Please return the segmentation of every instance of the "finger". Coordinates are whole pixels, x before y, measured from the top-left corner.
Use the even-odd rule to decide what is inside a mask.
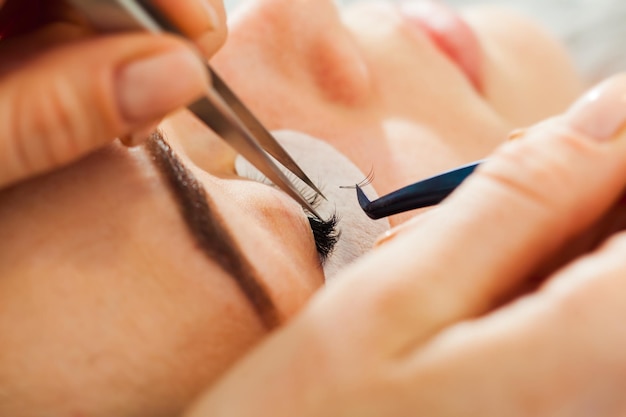
[[[438,336],[432,343],[419,349],[403,367],[412,380],[421,383],[417,402],[424,399],[440,408],[428,410],[430,415],[522,415],[545,416],[623,415],[626,405],[622,387],[626,382],[626,363],[622,354],[626,348],[626,336],[621,318],[626,304],[626,235],[622,233],[611,239],[597,251],[575,262],[558,273],[542,291],[489,317],[466,326],[456,326]],[[441,386],[446,386],[445,397],[441,395]]]
[[[189,37],[195,40],[202,50],[207,56],[211,56],[222,46],[225,41],[227,32],[226,15],[222,0],[184,0],[175,2],[170,0],[155,0],[155,2],[174,22]]]
[[[0,5],[0,39],[13,37],[27,33],[38,28],[43,25],[55,22],[63,22],[76,24],[82,21],[71,7],[70,8],[65,0],[8,0],[5,5]]]
[[[352,308],[359,295],[358,286],[349,306],[331,322],[311,322],[308,317],[301,316],[243,359],[190,410],[187,416],[232,415],[254,415],[255,411],[271,409],[273,416],[368,415],[395,416],[411,415],[463,417],[468,416],[546,417],[561,416],[623,416],[624,404],[623,386],[626,382],[626,363],[623,359],[626,337],[621,319],[626,301],[626,262],[623,255],[626,251],[626,235],[622,235],[594,254],[575,264],[554,278],[566,288],[553,287],[485,318],[450,327],[416,350],[397,360],[380,362],[370,351],[369,339],[357,339],[358,348],[337,335],[341,332],[354,338],[354,328],[360,320],[370,324],[371,320]],[[345,316],[357,319],[348,327],[340,327]],[[238,401],[243,395],[247,401]],[[341,330],[336,332],[337,321]]]
[[[9,72],[18,70],[24,63],[29,61],[35,56],[51,48],[82,39],[89,34],[89,30],[78,25],[64,23],[57,23],[44,26],[36,31],[14,38],[3,40],[0,44],[0,63],[0,77]]]
[[[35,3],[40,0],[31,0],[19,1],[15,0],[8,3],[6,9],[0,11],[0,38],[4,37],[0,43],[0,54],[3,58],[0,62],[0,72],[15,68],[35,54],[59,44],[73,41],[91,34],[91,30],[76,10],[72,8],[63,0],[51,0],[40,3]]]
[[[181,107],[201,95],[207,84],[206,71],[196,55],[183,44],[174,39],[149,35],[131,35],[97,39],[75,44],[52,51],[0,80],[0,153],[2,160],[0,167],[0,187],[71,162],[114,139],[157,120],[168,112]]]
[[[23,33],[33,29],[40,25],[44,21],[45,11],[45,3],[41,0],[13,0],[11,1],[3,2],[3,6],[0,10],[0,40],[5,38]]]
[[[626,183],[626,132],[621,131],[626,113],[626,75],[617,77],[593,92],[567,115],[528,132],[525,140],[509,142],[498,152],[426,221],[404,232],[355,265],[313,305],[314,320],[331,323],[336,332],[332,337],[370,343],[383,352],[395,351],[419,342],[452,322],[482,313],[522,282],[532,271],[553,254],[569,239],[591,225],[618,199]]]
[[[588,253],[598,247],[606,238],[611,236],[618,232],[626,229],[626,206],[623,199],[615,205],[587,230],[578,236],[567,241],[565,245],[560,246],[558,256],[553,256],[534,273],[538,280],[531,289],[535,290],[545,282],[546,278],[572,261]]]

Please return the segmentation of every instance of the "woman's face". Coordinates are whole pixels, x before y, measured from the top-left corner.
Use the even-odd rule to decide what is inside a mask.
[[[309,1],[267,0],[254,2],[233,17],[229,41],[213,62],[266,125],[272,129],[297,129],[331,143],[366,173],[373,169],[375,174],[373,185],[383,194],[447,168],[484,157],[512,131],[562,111],[579,91],[579,81],[562,49],[541,30],[528,21],[492,8],[473,8],[461,17],[436,1],[385,1],[355,4],[338,12],[331,0]]]
[[[293,316],[325,279],[308,218],[297,204],[274,188],[235,175],[235,154],[190,115],[181,111],[166,121],[161,129],[173,151],[156,134],[145,148],[128,150],[117,143],[70,167],[0,192],[0,415],[175,415],[268,332]],[[403,18],[395,5],[381,4],[354,7],[338,13],[330,0],[260,0],[249,3],[233,19],[229,42],[213,63],[226,80],[270,129],[299,130],[331,144],[364,172],[375,169],[374,187],[383,194],[439,170],[482,157],[507,137],[508,132],[563,110],[579,91],[578,81],[561,50],[536,27],[516,17],[486,9],[469,12],[466,26],[454,15],[410,2]],[[319,184],[327,183],[322,172],[312,175]],[[353,199],[350,191],[336,198]]]

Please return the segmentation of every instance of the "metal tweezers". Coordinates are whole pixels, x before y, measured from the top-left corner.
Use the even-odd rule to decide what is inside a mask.
[[[432,206],[440,203],[447,197],[463,182],[468,178],[483,161],[479,161],[465,165],[415,183],[388,194],[374,201],[370,201],[359,185],[356,186],[357,198],[360,206],[369,217],[375,220],[416,209]]]
[[[293,198],[314,215],[319,216],[309,202],[279,168],[271,156],[317,193],[324,197],[321,192],[277,141],[236,96],[207,62],[206,66],[211,78],[212,84],[205,95],[187,108],[277,186]],[[70,0],[73,5],[82,12],[97,30],[108,32],[143,30],[157,33],[166,32],[186,37],[150,0]]]

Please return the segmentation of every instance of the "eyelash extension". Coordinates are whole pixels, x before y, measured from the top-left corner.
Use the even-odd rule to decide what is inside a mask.
[[[289,171],[284,171],[284,174],[288,179],[297,189],[297,190],[310,205],[315,209],[317,209],[321,203],[321,196],[304,184],[300,184],[300,179],[291,172]],[[257,170],[243,173],[241,175],[253,181],[257,182],[279,189],[273,182]]]
[[[339,218],[335,212],[327,219],[321,219],[305,210],[313,234],[316,247],[322,266],[332,253],[341,236],[341,232],[338,228]],[[297,190],[303,195],[314,209],[317,209],[321,203],[321,199],[320,195],[314,192],[304,185]]]
[[[314,239],[319,257],[322,264],[326,261],[333,251],[340,238],[341,233],[338,227],[339,219],[335,212],[326,220],[320,219],[305,210]],[[298,191],[309,203],[316,210],[321,203],[321,196],[302,183],[299,187]],[[269,186],[276,187],[269,179],[257,171],[252,172],[246,173],[246,177],[252,180]],[[293,182],[295,176],[290,172],[286,172],[287,177]]]
[[[359,183],[355,185],[345,186],[340,186],[341,189],[352,189],[363,188],[373,183],[375,176],[374,168],[372,168],[366,178]]]
[[[321,220],[312,215],[308,216],[308,220],[311,228],[312,229],[317,251],[321,260],[322,264],[326,261],[333,251],[340,238],[341,233],[338,229],[338,224],[339,220],[336,214],[334,214],[327,220]]]

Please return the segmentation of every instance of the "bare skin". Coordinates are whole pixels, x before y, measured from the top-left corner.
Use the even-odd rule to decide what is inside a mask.
[[[232,275],[194,239],[165,178],[146,148],[127,149],[113,138],[137,134],[201,93],[207,80],[200,64],[179,40],[152,36],[95,37],[71,19],[61,18],[62,24],[0,42],[4,78],[0,82],[2,169],[0,208],[0,415],[176,416],[204,391],[208,397],[190,415],[353,415],[454,414],[459,410],[475,410],[475,415],[504,415],[496,397],[522,414],[553,415],[556,408],[582,410],[598,401],[583,382],[594,372],[619,380],[621,341],[607,324],[583,327],[592,333],[559,331],[572,328],[570,310],[587,311],[589,323],[610,323],[603,314],[619,315],[619,277],[618,239],[579,263],[578,256],[597,247],[613,229],[595,227],[623,189],[623,140],[599,143],[566,116],[529,129],[524,139],[499,151],[471,183],[445,205],[407,224],[310,302],[324,280],[307,217],[296,203],[271,187],[238,176],[234,170],[235,153],[187,113],[176,112],[160,126],[183,165],[197,180],[214,210],[214,222],[224,229],[274,304],[282,330],[262,344],[271,330]],[[508,137],[509,132],[563,112],[580,92],[580,82],[559,45],[527,20],[499,11],[476,9],[465,18],[484,45],[486,71],[479,87],[421,34],[407,38],[392,18],[373,25],[367,7],[339,14],[325,1],[260,0],[233,20],[232,37],[214,63],[269,127],[300,130],[333,144],[364,171],[380,165],[375,185],[382,193],[432,172],[487,155]],[[191,1],[176,10],[192,10],[188,30],[210,53],[225,39],[225,25],[209,28]],[[547,285],[526,303],[495,309],[539,277],[572,286]],[[154,72],[124,71],[134,62],[173,51],[177,57]],[[150,85],[146,92],[115,88],[119,80]],[[596,370],[582,367],[581,357],[606,358]],[[560,337],[568,340],[566,353],[553,358]],[[611,401],[596,414],[608,415],[620,406]],[[611,352],[582,342],[596,338]],[[588,287],[581,284],[591,269],[595,279]],[[576,235],[578,248],[560,245]],[[222,4],[214,3],[218,18],[223,23]],[[15,102],[38,111],[16,111]],[[622,80],[607,87],[622,92]],[[296,27],[299,38],[283,35]],[[497,326],[503,320],[519,325]]]

